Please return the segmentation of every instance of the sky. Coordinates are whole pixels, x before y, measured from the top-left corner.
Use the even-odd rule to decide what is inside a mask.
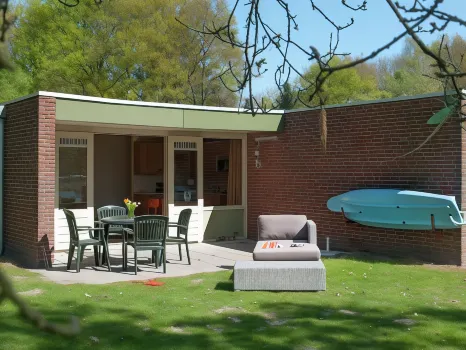
[[[354,56],[361,56],[366,55],[388,42],[403,31],[403,27],[397,20],[390,8],[384,0],[367,0],[367,11],[354,12],[346,8],[341,4],[341,0],[315,0],[315,4],[321,7],[337,24],[345,25],[353,16],[355,23],[349,28],[340,33],[340,52],[347,52]],[[299,27],[299,31],[293,31],[293,39],[307,49],[311,45],[315,46],[321,52],[327,52],[329,45],[329,38],[333,27],[314,10],[313,12],[310,0],[288,0],[289,7],[292,13],[297,14],[296,20]],[[276,32],[286,33],[286,18],[282,9],[276,4],[276,0],[261,0],[260,7],[261,15]],[[268,72],[263,76],[254,80],[254,90],[260,93],[275,87],[275,80],[274,76],[276,68],[281,62],[279,54],[274,50],[270,50],[263,56],[267,59]],[[445,0],[439,9],[452,14],[466,13],[466,0]],[[250,0],[240,0],[240,4],[237,8],[236,16],[240,33],[244,38],[245,32],[244,26],[248,8],[244,5]],[[302,71],[310,65],[308,59],[297,50],[293,50],[289,56],[293,61],[296,68]],[[451,24],[445,29],[445,34],[452,35],[459,34],[466,38],[466,28],[458,25]],[[399,42],[381,55],[395,55],[403,49],[403,42]],[[431,35],[424,33],[420,36],[428,42],[438,39],[440,34]],[[354,6],[360,4],[363,0],[347,0],[347,4]],[[400,0],[401,4],[411,5],[413,0],[406,1]],[[231,8],[236,0],[227,0]],[[427,0],[427,4],[433,0]]]

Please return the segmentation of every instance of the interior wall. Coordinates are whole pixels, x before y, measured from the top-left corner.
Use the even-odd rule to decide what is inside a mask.
[[[94,138],[94,201],[96,209],[106,205],[115,205],[124,206],[123,200],[131,195],[131,136],[120,136],[96,134]]]
[[[227,190],[228,182],[228,171],[224,172],[217,172],[217,156],[224,156],[229,157],[230,147],[230,142],[229,138],[224,140],[219,140],[204,142],[204,148],[203,152],[204,160],[204,191],[207,193],[211,192],[215,192],[217,188],[222,192]]]

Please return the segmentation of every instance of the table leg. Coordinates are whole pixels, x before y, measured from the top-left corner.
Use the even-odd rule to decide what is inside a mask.
[[[104,224],[104,232],[103,239],[106,240],[108,247],[108,242],[109,226],[111,225],[107,224]],[[106,257],[107,255],[105,246],[104,244],[102,255],[102,265],[106,263],[109,264],[109,261],[108,263]]]
[[[122,251],[123,257],[123,270],[126,271],[127,269],[127,260],[126,262],[127,256],[127,247],[126,243],[127,239],[127,232],[123,229],[122,237],[123,241]]]

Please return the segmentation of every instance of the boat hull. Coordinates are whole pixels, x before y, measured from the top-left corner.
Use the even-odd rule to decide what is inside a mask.
[[[419,230],[444,229],[451,229],[460,227],[452,221],[453,220],[462,225],[463,220],[455,199],[455,197],[414,191],[387,189],[365,189],[359,190],[351,191],[329,199],[327,203],[328,210],[344,213],[345,217],[350,220],[368,226],[385,228]]]

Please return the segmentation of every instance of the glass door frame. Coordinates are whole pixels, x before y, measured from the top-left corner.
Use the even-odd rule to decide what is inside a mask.
[[[166,148],[166,157],[167,161],[166,165],[167,175],[165,178],[167,184],[165,188],[167,208],[170,221],[175,221],[177,213],[184,206],[175,206],[175,170],[174,166],[175,150],[175,142],[192,142],[196,144],[197,160],[197,206],[189,206],[197,209],[197,217],[196,219],[197,231],[193,240],[194,241],[202,242],[204,234],[203,214],[204,200],[204,191],[203,187],[204,183],[203,168],[203,137],[167,136]]]
[[[87,181],[86,185],[87,205],[86,209],[72,209],[73,213],[75,214],[78,226],[94,226],[94,133],[74,132],[65,132],[57,131],[55,137],[55,204],[54,225],[55,229],[54,240],[55,250],[63,250],[68,249],[68,243],[59,242],[64,239],[66,234],[69,241],[69,232],[65,216],[59,205],[59,152],[61,147],[71,147],[73,146],[60,145],[60,138],[79,139],[86,139],[87,143],[85,147],[87,150]]]

